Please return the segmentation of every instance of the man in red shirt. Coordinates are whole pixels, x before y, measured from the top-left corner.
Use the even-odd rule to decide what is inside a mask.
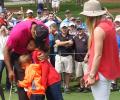
[[[28,51],[27,48],[26,48],[29,42],[33,37],[34,39],[36,35],[40,35],[41,32],[45,33],[49,31],[48,30],[46,26],[44,26],[44,24],[39,21],[35,20],[33,21],[27,20],[29,21],[24,21],[17,24],[12,30],[9,37],[4,50],[4,55],[5,61],[9,75],[9,78],[11,82],[16,78],[16,82],[18,80],[23,80],[24,76],[24,71],[19,67],[18,60],[19,56],[29,52]],[[18,90],[19,100],[28,100],[28,98],[23,88],[18,88]],[[44,59],[45,57],[44,53],[39,59]],[[39,29],[41,30],[36,30],[36,26],[37,26],[41,27]],[[14,71],[13,70],[13,65],[14,67]],[[14,72],[15,71],[15,74]]]

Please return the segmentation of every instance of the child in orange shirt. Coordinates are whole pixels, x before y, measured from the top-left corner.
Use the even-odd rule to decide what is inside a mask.
[[[25,91],[26,89],[28,95],[30,99],[31,100],[44,100],[45,94],[45,88],[41,83],[41,65],[39,64],[32,64],[32,60],[30,56],[31,55],[22,55],[22,57],[21,55],[19,59],[19,63],[21,67],[21,68],[25,70],[25,76],[23,81],[18,81],[18,86],[21,87],[25,88]]]

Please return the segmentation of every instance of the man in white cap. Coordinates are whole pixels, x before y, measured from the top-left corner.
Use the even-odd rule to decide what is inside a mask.
[[[88,47],[89,51],[88,55],[88,71],[85,76],[85,85],[87,86],[91,86],[91,88],[94,98],[94,100],[109,100],[111,80],[115,80],[116,78],[120,77],[120,70],[118,52],[118,47],[116,39],[116,33],[115,28],[113,22],[106,19],[102,19],[102,14],[103,16],[106,12],[106,11],[101,9],[101,6],[99,1],[97,0],[90,0],[84,3],[83,12],[80,13],[85,16],[86,16],[87,24],[90,35]]]
[[[114,22],[115,24],[116,29],[120,27],[120,15],[116,15]]]
[[[70,91],[69,87],[70,77],[71,73],[72,75],[73,69],[73,62],[72,55],[71,55],[73,51],[72,50],[73,41],[72,40],[72,36],[68,34],[68,23],[64,23],[63,21],[60,26],[61,34],[57,34],[55,37],[55,47],[57,47],[57,53],[55,57],[55,69],[56,69],[58,73],[64,73],[63,80],[64,78],[64,83],[63,83],[64,85],[65,93],[69,93]]]
[[[26,11],[27,18],[24,19],[24,21],[27,20],[31,20],[31,21],[35,20],[34,16],[33,15],[33,10],[29,9]]]

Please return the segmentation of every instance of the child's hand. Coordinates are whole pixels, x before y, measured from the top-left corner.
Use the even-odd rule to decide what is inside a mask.
[[[48,59],[48,57],[47,53],[39,53],[41,54],[36,57],[41,61],[44,61],[47,57]]]
[[[16,84],[19,88],[20,86],[20,81],[18,79],[18,82]]]

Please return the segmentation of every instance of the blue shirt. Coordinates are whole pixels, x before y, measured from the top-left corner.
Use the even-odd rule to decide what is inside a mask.
[[[117,38],[118,47],[120,50],[120,35],[116,34]]]

